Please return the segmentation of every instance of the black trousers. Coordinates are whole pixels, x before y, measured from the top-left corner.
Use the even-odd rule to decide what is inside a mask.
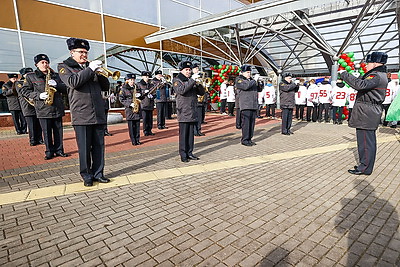
[[[136,144],[140,142],[140,120],[128,120],[128,127],[130,139],[133,145]]]
[[[304,118],[304,111],[305,105],[296,105],[296,109],[295,114],[296,119],[300,119],[303,120]]]
[[[47,157],[51,157],[56,153],[64,153],[63,144],[63,134],[62,117],[58,118],[45,118],[47,119],[40,118],[39,120],[41,128],[42,128],[44,141],[46,148],[45,154]]]
[[[233,115],[234,113],[235,102],[229,102],[227,103],[228,105],[228,113],[229,115]]]
[[[105,115],[107,121],[109,109],[105,109]],[[108,126],[106,122],[105,128],[105,132],[108,132]]]
[[[377,146],[376,141],[376,130],[365,130],[357,128],[356,130],[357,144],[359,159],[358,170],[366,174],[370,174],[372,173],[376,157]]]
[[[318,116],[318,120],[321,121],[322,121],[322,113],[324,110],[324,118],[325,122],[329,122],[329,112],[330,104],[328,103],[320,103],[319,105]]]
[[[351,117],[352,111],[352,109],[354,108],[348,108],[349,113],[348,116],[348,120],[349,122]]]
[[[17,134],[23,134],[27,132],[27,124],[24,116],[21,110],[11,110],[10,112],[12,115],[13,122],[16,130]]]
[[[153,124],[153,111],[151,110],[142,110],[143,127],[143,131],[146,136],[152,132]]]
[[[238,108],[236,108],[236,127],[237,129],[241,129],[242,125],[241,127],[242,123],[242,120],[240,112],[240,109]]]
[[[158,102],[156,103],[157,115],[157,126],[158,128],[165,127],[165,123],[167,112],[167,103],[165,102]]]
[[[201,123],[204,123],[205,121],[205,117],[208,104],[206,103],[204,103],[202,107],[202,110]]]
[[[241,116],[241,120],[242,134],[241,142],[242,144],[246,144],[251,143],[251,140],[254,134],[255,122],[257,111],[258,110],[241,110],[240,112]]]
[[[179,152],[181,159],[186,159],[190,156],[193,155],[194,143],[194,129],[196,122],[179,122]]]
[[[41,128],[39,119],[35,116],[27,116],[25,117],[27,124],[28,128],[29,138],[30,144],[36,145],[37,144],[40,142],[43,142],[42,133],[42,128]]]
[[[343,107],[334,106],[332,107],[333,115],[333,119],[334,123],[342,123],[343,119],[342,120],[343,111]],[[338,112],[338,116],[336,119],[336,112]]]
[[[167,119],[172,119],[173,109],[173,107],[172,102],[167,102]]]
[[[220,102],[221,106],[220,104],[220,111],[221,115],[223,113],[225,113],[226,109],[226,107],[227,99],[221,99]]]
[[[383,109],[385,113],[385,116],[382,124],[385,126],[389,125],[388,124],[388,121],[386,121],[386,118],[388,110],[390,106],[390,104],[382,104]]]
[[[80,169],[80,173],[81,177],[85,180],[91,180],[94,178],[100,178],[104,176],[104,169],[105,159],[104,161],[105,153],[104,133],[105,125],[103,124],[96,124],[92,125],[75,125],[74,127],[78,149],[79,157]]]
[[[306,117],[306,119],[309,123],[312,119],[313,122],[316,122],[318,117],[318,106],[316,105],[312,106],[307,106]]]
[[[203,106],[197,106],[197,118],[199,118],[199,119],[195,124],[194,130],[194,134],[197,135],[200,133],[201,133],[202,116],[203,110]]]
[[[293,108],[282,108],[282,133],[290,133],[290,129],[292,125]]]
[[[275,117],[275,112],[276,104],[267,104],[266,107],[266,116],[269,117]]]

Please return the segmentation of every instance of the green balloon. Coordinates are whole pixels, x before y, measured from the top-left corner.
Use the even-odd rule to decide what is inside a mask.
[[[351,62],[354,62],[355,60],[355,58],[353,56],[351,59]]]
[[[221,85],[221,83],[222,82],[218,81],[218,85]]]
[[[348,70],[348,72],[352,70],[350,66],[346,66],[345,68],[347,72]]]
[[[218,101],[218,107],[222,106],[221,105],[220,101],[219,103]]]
[[[350,74],[356,72],[354,70],[350,70],[349,72]]]
[[[341,58],[338,60],[339,65],[340,63],[341,65],[344,61],[345,63],[345,60]]]
[[[354,57],[354,52],[349,52],[348,55],[351,59],[352,58]]]
[[[221,69],[222,67],[222,65],[218,65],[218,68]]]
[[[342,115],[342,119],[345,119],[346,116],[343,114]]]
[[[345,62],[342,62],[341,65],[343,67],[345,67],[349,65]]]
[[[212,99],[214,99],[214,96],[209,97]]]

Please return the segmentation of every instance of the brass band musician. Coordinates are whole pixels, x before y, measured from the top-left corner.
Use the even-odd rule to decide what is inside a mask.
[[[66,157],[69,155],[64,153],[63,142],[63,131],[62,118],[65,114],[64,110],[64,106],[62,98],[62,93],[66,93],[66,86],[61,80],[58,73],[54,72],[49,66],[50,62],[49,57],[44,54],[39,54],[34,57],[34,62],[37,69],[33,72],[27,74],[23,85],[20,91],[23,96],[29,99],[33,99],[37,117],[39,120],[43,133],[44,142],[46,146],[45,156],[45,160],[51,159],[55,156]]]

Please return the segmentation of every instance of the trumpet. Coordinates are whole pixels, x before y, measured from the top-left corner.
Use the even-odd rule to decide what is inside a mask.
[[[101,67],[96,70],[96,73],[102,75],[107,78],[110,77],[114,80],[118,80],[120,77],[120,72],[118,71],[114,71],[114,72],[104,67]],[[86,61],[89,62],[90,64],[90,61]]]
[[[165,79],[167,83],[171,82],[171,78],[172,79],[170,75],[164,75],[164,79]]]

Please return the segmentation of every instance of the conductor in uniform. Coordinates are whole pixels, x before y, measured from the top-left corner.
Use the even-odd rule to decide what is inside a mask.
[[[9,81],[3,84],[2,89],[2,93],[6,98],[8,107],[11,113],[16,132],[18,135],[27,133],[27,124],[22,112],[20,102],[18,97],[17,88],[17,84],[18,74],[8,74]]]
[[[203,86],[198,86],[195,80],[191,78],[193,64],[189,61],[181,61],[178,65],[180,72],[173,80],[173,87],[176,93],[177,117],[179,124],[179,153],[182,162],[187,162],[190,160],[199,160],[199,158],[193,154],[194,144],[194,130],[195,124],[202,118],[198,118],[197,107],[197,95],[204,95],[205,91]]]
[[[64,104],[62,98],[62,93],[66,93],[66,86],[60,79],[59,74],[55,72],[49,67],[50,61],[48,56],[44,54],[39,54],[34,57],[34,62],[37,69],[33,72],[27,74],[23,85],[20,91],[24,97],[33,99],[37,117],[38,118],[43,132],[44,142],[46,147],[44,160],[52,159],[54,156],[67,157],[69,154],[64,153],[63,142],[63,131],[62,118],[65,114],[64,109]],[[52,98],[52,102],[48,101]],[[54,89],[57,91],[50,91]]]
[[[292,74],[288,73],[283,74],[283,79],[279,85],[280,97],[280,104],[282,112],[282,127],[281,133],[284,135],[289,135],[294,133],[290,130],[292,125],[293,110],[295,107],[295,94],[299,89],[299,85],[295,84],[292,80]]]
[[[98,72],[102,64],[101,60],[96,60],[89,63],[87,58],[90,46],[87,40],[74,38],[68,38],[67,44],[71,56],[58,65],[61,80],[67,85],[71,113],[72,123],[75,132],[79,156],[80,174],[84,182],[84,186],[92,186],[94,181],[107,184],[110,180],[104,177],[105,154],[104,131],[107,121],[104,110],[104,101],[102,97],[101,91],[108,91],[110,84],[107,77],[105,77]]]
[[[369,175],[372,173],[375,161],[377,148],[376,139],[376,131],[380,122],[382,111],[382,104],[385,98],[386,89],[388,84],[386,64],[388,57],[387,53],[379,52],[374,52],[366,56],[367,71],[364,75],[357,78],[348,72],[339,71],[341,78],[350,85],[353,89],[357,90],[357,94],[351,117],[349,123],[349,127],[356,128],[357,145],[359,158],[360,163],[353,168],[347,171],[355,175]]]
[[[237,91],[238,103],[238,108],[240,109],[241,123],[242,135],[241,140],[241,144],[245,146],[252,146],[257,144],[251,140],[254,134],[255,123],[256,115],[258,108],[258,86],[257,81],[251,78],[251,65],[243,65],[241,68],[241,73],[235,80],[235,86]]]

